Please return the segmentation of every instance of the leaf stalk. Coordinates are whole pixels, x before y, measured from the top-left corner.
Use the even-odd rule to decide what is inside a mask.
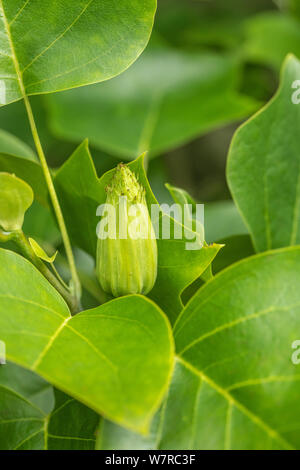
[[[81,286],[75,263],[74,257],[70,241],[64,219],[58,198],[56,192],[49,168],[46,159],[41,143],[34,118],[30,102],[27,95],[24,93],[24,101],[30,125],[33,138],[41,164],[48,189],[62,237],[71,274],[73,291],[75,297],[79,308],[81,293]]]

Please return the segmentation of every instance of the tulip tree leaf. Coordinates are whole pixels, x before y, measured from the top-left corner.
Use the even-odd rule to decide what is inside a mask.
[[[72,318],[65,302],[40,273],[25,259],[10,251],[0,250],[0,275],[1,279],[0,292],[0,324],[1,338],[6,344],[7,358],[12,361],[39,374],[51,383],[87,405],[96,411],[129,428],[145,433],[150,421],[161,401],[168,385],[173,363],[173,344],[169,324],[161,310],[151,301],[141,296],[130,296],[116,299],[92,310],[81,312]],[[14,283],[16,272],[18,273],[18,283]]]
[[[156,0],[123,0],[113,3],[109,0],[88,0],[56,2],[49,0],[0,0],[0,13],[1,51],[0,61],[1,71],[0,82],[1,104],[6,104],[22,99],[24,95],[47,93],[106,80],[122,72],[136,59],[145,47],[151,33],[156,6]]]
[[[0,445],[2,450],[15,450],[40,449],[44,449],[44,434],[45,414],[31,403],[21,396],[9,389],[0,385],[1,408],[0,415]]]
[[[257,104],[250,98],[240,95],[236,90],[239,72],[237,63],[229,58],[214,54],[198,54],[161,48],[147,51],[143,55],[132,67],[121,76],[106,83],[58,94],[47,98],[50,111],[50,121],[53,132],[62,138],[77,142],[88,137],[92,145],[126,160],[132,160],[145,151],[150,151],[150,155],[156,155],[182,144],[214,128],[247,116],[257,108]]]
[[[215,450],[230,449],[251,450],[300,448],[300,410],[298,404],[300,385],[299,367],[292,363],[292,343],[299,338],[300,320],[300,297],[299,293],[300,271],[300,247],[291,247],[254,256],[236,264],[217,275],[214,279],[202,287],[183,311],[175,326],[174,332],[177,351],[177,360],[169,392],[158,416],[159,425],[153,422],[152,432],[146,440],[106,421],[101,424],[101,438],[98,443],[100,449],[133,449],[137,448],[166,450],[173,449]]]
[[[55,408],[49,417],[45,434],[45,446],[47,450],[92,450],[95,448],[96,436],[96,431],[99,421],[99,416],[93,411],[74,399],[68,396],[59,390],[55,390]]]
[[[40,409],[45,415],[49,414],[53,410],[55,403],[53,387],[43,379],[34,373],[15,364],[10,362],[9,362],[4,366],[0,368],[0,386],[9,389],[29,402],[34,406]]]
[[[54,396],[52,387],[40,377],[35,374],[12,363],[0,367],[0,394],[1,398],[0,419],[0,447],[2,450],[17,449],[44,449],[44,431],[47,414],[50,414],[54,406]]]
[[[0,393],[1,397],[0,426],[0,448],[4,450],[17,449],[42,450],[46,449],[51,450],[85,450],[94,448],[96,437],[95,433],[99,420],[99,416],[87,407],[57,390],[53,391],[53,387],[37,375],[10,362],[7,366],[0,368]]]
[[[96,216],[96,210],[99,205],[105,203],[106,199],[105,187],[109,184],[112,176],[112,171],[107,172],[99,179],[96,173],[88,148],[87,142],[84,141],[56,174],[55,183],[61,201],[66,222],[74,244],[89,253],[95,258],[97,241],[96,234],[96,227],[99,220]],[[170,221],[170,227],[171,239],[158,239],[158,277],[153,290],[148,294],[167,314],[171,321],[175,320],[182,308],[182,304],[180,300],[180,294],[183,289],[197,278],[209,265],[217,254],[221,246],[219,245],[206,246],[201,249],[190,251],[186,249],[186,240],[172,240],[172,235],[175,222],[169,216],[165,215]],[[146,195],[147,203],[150,209],[152,204],[158,204],[149,185],[143,166],[143,156],[128,164],[138,177],[140,182],[146,189]]]
[[[200,386],[197,407],[199,426],[203,419],[203,412],[209,416],[210,409],[219,407],[217,431],[225,429],[223,444],[224,448],[240,449],[285,448],[299,448],[300,411],[296,404],[298,399],[300,380],[300,375],[296,366],[291,361],[293,341],[297,339],[300,325],[300,307],[299,284],[300,248],[292,247],[252,257],[242,261],[223,271],[201,289],[183,311],[175,326],[174,332],[177,352],[183,364],[198,377]],[[198,445],[205,446],[205,438],[202,433],[203,438],[198,441]],[[207,439],[211,438],[206,426]]]
[[[25,182],[14,175],[7,173],[0,173],[0,226],[6,231],[18,230],[22,228],[25,211],[31,206],[34,197],[31,187]]]
[[[300,185],[299,180],[300,168],[300,144],[298,136],[298,131],[300,116],[300,105],[293,103],[292,98],[295,91],[292,87],[294,81],[300,78],[300,63],[294,56],[289,56],[284,64],[280,88],[274,98],[255,116],[239,128],[233,139],[229,153],[227,172],[228,182],[234,199],[248,227],[253,240],[256,251],[261,251],[296,244],[300,242],[299,222],[300,218]]]

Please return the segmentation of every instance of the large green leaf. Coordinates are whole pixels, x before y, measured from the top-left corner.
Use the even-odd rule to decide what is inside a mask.
[[[99,418],[97,414],[72,398],[57,390],[53,391],[53,387],[35,374],[12,363],[0,368],[0,390],[1,400],[0,423],[0,450],[10,449],[49,450],[79,450],[94,449],[96,437],[95,433]]]
[[[181,52],[168,49],[156,49],[147,51],[128,71],[112,81],[102,84],[58,94],[47,98],[50,108],[51,127],[58,136],[77,142],[87,137],[93,145],[130,161],[145,151],[150,151],[150,155],[154,155],[179,145],[218,126],[245,117],[257,108],[257,104],[251,99],[241,95],[236,90],[238,84],[239,68],[236,62],[230,58],[215,54]]]
[[[35,374],[11,363],[0,367],[0,400],[1,404],[0,411],[0,450],[15,449],[43,449],[45,444],[44,437],[45,424],[47,416],[52,410],[54,406],[54,397],[52,387],[46,382]]]
[[[209,418],[210,408],[219,406],[217,432],[226,430],[223,443],[225,447],[246,449],[281,448],[300,447],[299,433],[300,423],[300,411],[297,405],[300,387],[300,378],[299,369],[291,362],[292,342],[297,339],[300,326],[300,298],[298,285],[300,280],[300,249],[295,247],[280,250],[252,257],[236,264],[222,272],[200,290],[186,307],[175,326],[175,336],[177,353],[198,380],[200,386],[197,404],[198,420],[204,411]],[[201,439],[197,445],[204,447],[206,441]]]
[[[156,0],[121,0],[112,4],[111,0],[88,0],[56,2],[49,0],[0,0],[0,32],[2,37],[0,62],[1,72],[1,85],[4,90],[3,105],[18,100],[25,95],[47,93],[106,80],[122,72],[137,58],[147,44],[152,28],[156,5]]]
[[[147,430],[149,423],[165,392],[173,364],[173,343],[168,322],[159,308],[151,301],[141,296],[131,296],[119,298],[93,310],[84,311],[72,318],[64,301],[46,280],[28,261],[12,252],[0,249],[0,323],[1,339],[5,342],[8,359],[37,373],[53,384],[97,411],[130,428],[143,432]],[[19,279],[16,283],[16,272]]]
[[[53,410],[55,402],[53,390],[53,387],[43,379],[34,373],[15,364],[10,362],[9,362],[4,366],[0,368],[0,387],[8,389],[18,395],[22,397],[33,405],[41,410],[45,415],[49,414]]]
[[[107,421],[103,420],[100,426],[100,437],[97,441],[97,448],[103,450],[149,449],[154,450],[219,450],[225,448],[225,422],[228,406],[226,400],[203,382],[197,373],[179,359],[177,359],[171,385],[166,399],[159,414],[155,418],[150,435],[146,438]]]
[[[106,193],[105,188],[110,182],[112,175],[111,170],[98,179],[88,148],[87,142],[84,141],[56,174],[55,183],[61,201],[66,222],[74,244],[86,251],[95,258],[96,248],[96,227],[99,220],[96,216],[97,206],[106,202]],[[180,294],[183,289],[197,278],[209,265],[215,257],[221,246],[219,245],[206,246],[201,249],[193,251],[186,250],[185,240],[174,240],[172,236],[172,227],[175,222],[171,219],[171,239],[158,239],[158,277],[154,289],[150,292],[149,297],[154,299],[167,314],[173,322],[182,309],[182,304],[180,300]],[[143,156],[128,164],[146,189],[146,196],[149,207],[157,202],[148,183],[143,164]]]
[[[177,348],[177,361],[171,385],[158,420],[158,427],[155,420],[149,439],[145,440],[111,423],[103,422],[101,437],[98,442],[100,448],[107,449],[129,448],[164,449],[232,449],[252,450],[300,448],[300,410],[298,405],[300,388],[300,368],[292,363],[292,343],[299,338],[300,322],[300,247],[292,247],[254,256],[236,264],[219,274],[199,291],[185,308],[176,325],[174,331]]]
[[[50,450],[94,450],[96,439],[96,431],[99,421],[99,417],[96,413],[79,402],[68,396],[59,390],[55,390],[55,408],[46,421],[45,438],[45,449]]]
[[[300,107],[292,102],[292,96],[296,90],[291,87],[300,75],[300,63],[294,56],[289,56],[283,67],[281,84],[277,95],[259,113],[239,128],[233,139],[229,153],[227,172],[228,181],[233,197],[243,216],[251,234],[257,251],[297,244],[300,240],[300,232],[299,228],[300,210],[299,200],[300,196],[299,172],[300,164],[300,143],[299,139]]]

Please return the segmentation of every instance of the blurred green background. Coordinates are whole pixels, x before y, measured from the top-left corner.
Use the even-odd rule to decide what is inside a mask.
[[[208,239],[230,235],[232,218],[236,220],[225,177],[226,156],[232,136],[236,128],[270,99],[278,84],[280,67],[289,51],[300,57],[300,0],[158,0],[158,10],[152,38],[146,50],[133,66],[118,77],[107,82],[49,95],[37,96],[31,98],[41,137],[50,165],[55,168],[61,165],[85,137],[89,139],[92,155],[99,175],[119,162],[131,160],[145,150],[149,151],[149,178],[159,202],[166,202],[171,199],[164,185],[165,181],[183,188],[197,200],[208,204],[207,218],[220,221],[217,214],[226,214],[227,226],[220,233],[208,224]],[[0,150],[23,156],[31,151],[6,132],[16,136],[33,149],[32,141],[23,103],[18,102],[0,109]]]

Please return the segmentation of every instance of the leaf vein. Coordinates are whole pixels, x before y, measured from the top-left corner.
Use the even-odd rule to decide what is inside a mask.
[[[66,324],[71,318],[72,317],[67,317],[61,324],[57,330],[55,331],[54,335],[51,336],[49,341],[46,345],[44,349],[42,350],[40,354],[31,367],[33,369],[31,370],[36,370],[39,365],[48,351],[51,347],[55,340],[63,329]]]
[[[200,337],[196,339],[186,346],[186,347],[179,351],[182,354],[191,348],[196,344],[222,331],[236,326],[240,324],[251,320],[256,319],[275,311],[283,311],[288,310],[295,307],[300,306],[300,301],[299,303],[293,304],[285,307],[275,306],[271,306],[265,309],[246,316],[241,317],[231,322],[222,325],[204,334]]]
[[[5,294],[0,294],[0,297],[6,298],[19,301],[40,307],[42,310],[46,310],[50,312],[55,314],[61,318],[64,319],[66,318],[56,311],[37,302],[26,299],[19,297],[11,295]]]
[[[228,387],[226,390],[229,391],[235,390],[244,387],[255,385],[260,385],[265,383],[286,382],[296,382],[300,380],[300,375],[292,375],[288,376],[272,376],[260,378],[249,379],[244,381],[238,382]]]
[[[26,0],[22,7],[20,8],[14,18],[10,21],[9,26],[11,26],[20,15],[28,4],[30,0]]]
[[[0,424],[7,424],[20,422],[35,421],[41,422],[45,421],[41,418],[27,417],[29,418],[19,418],[4,420],[0,420]]]
[[[99,356],[103,360],[109,364],[115,371],[115,373],[118,369],[117,366],[110,361],[107,356],[103,353],[87,338],[78,331],[70,326],[71,325],[66,325],[69,329],[79,337],[91,347]]]
[[[68,440],[86,441],[88,441],[95,442],[96,440],[97,439],[89,438],[72,437],[70,436],[61,436],[53,435],[48,433],[48,437],[57,439]]]
[[[117,320],[135,324],[139,326],[142,329],[154,340],[155,338],[150,329],[137,320],[135,320],[127,318],[114,315],[105,315],[101,314],[95,315],[86,314],[82,313],[79,318],[101,318],[111,320]]]
[[[55,79],[60,78],[71,73],[87,66],[99,59],[104,54],[102,53],[85,63],[75,67],[69,70],[57,75],[31,83],[26,86],[27,89],[36,85]],[[123,41],[121,40],[116,43],[108,50],[107,51],[105,55],[110,54],[113,49],[118,46],[118,44]],[[99,81],[100,80],[93,82],[94,83],[98,83]],[[106,80],[109,78],[107,76]]]
[[[243,404],[238,401],[227,391],[211,379],[200,370],[195,367],[189,363],[179,356],[177,356],[177,359],[182,365],[195,374],[199,376],[221,395],[229,402],[233,404],[240,410],[253,422],[265,431],[267,435],[281,444],[285,448],[291,450],[295,449],[276,431],[272,428],[264,421],[258,416],[247,408]]]
[[[79,14],[69,26],[56,38],[40,53],[32,59],[32,61],[22,70],[22,74],[23,73],[31,67],[36,60],[37,60],[43,55],[58,41],[63,37],[64,37],[67,32],[76,24],[94,0],[89,0],[88,2]]]
[[[44,429],[45,428],[41,428],[41,429],[33,433],[28,436],[16,446],[13,450],[17,450],[20,447],[26,442],[28,441],[35,436],[41,433],[43,433]]]

